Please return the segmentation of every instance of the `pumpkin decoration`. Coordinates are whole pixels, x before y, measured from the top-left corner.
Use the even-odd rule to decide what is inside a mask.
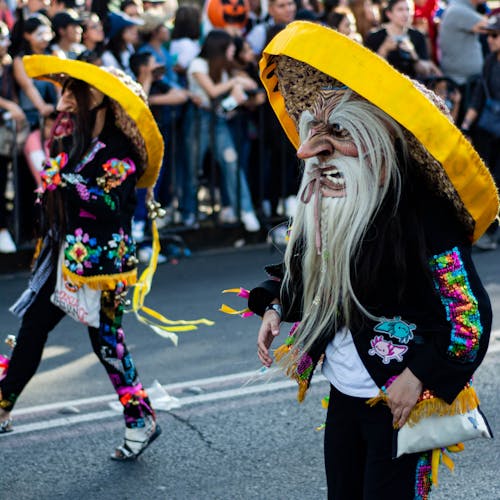
[[[210,22],[215,28],[223,28],[230,26],[242,28],[246,25],[249,9],[249,5],[248,0],[208,0],[207,7],[207,15]]]

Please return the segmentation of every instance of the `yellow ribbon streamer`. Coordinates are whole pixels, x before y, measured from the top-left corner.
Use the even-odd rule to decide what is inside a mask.
[[[433,486],[438,487],[438,471],[440,463],[444,464],[451,472],[454,472],[455,466],[454,462],[446,453],[446,451],[455,453],[463,451],[464,447],[463,443],[457,443],[457,444],[449,446],[445,449],[441,449],[439,448],[432,450],[431,469],[431,477]]]
[[[138,321],[148,326],[159,335],[172,341],[174,345],[178,346],[178,337],[175,332],[183,332],[196,330],[198,325],[203,324],[209,326],[214,325],[214,322],[204,318],[196,320],[171,320],[150,308],[144,305],[145,298],[150,291],[153,277],[156,271],[160,249],[160,243],[158,230],[155,219],[152,222],[152,233],[153,237],[152,248],[152,254],[148,265],[141,275],[134,288],[132,300],[132,308],[129,312],[134,312]],[[141,310],[146,315],[140,314]]]
[[[235,309],[223,303],[219,309],[219,311],[229,315],[246,315],[246,313],[251,313],[251,311],[248,307],[238,310]],[[222,290],[222,293],[233,293],[237,294],[241,297],[248,298],[248,291],[241,288],[233,288],[229,289]]]
[[[249,308],[246,308],[239,310],[234,309],[229,306],[225,304],[222,304],[218,311],[220,311],[229,315],[237,315],[242,314],[247,312],[251,312]]]

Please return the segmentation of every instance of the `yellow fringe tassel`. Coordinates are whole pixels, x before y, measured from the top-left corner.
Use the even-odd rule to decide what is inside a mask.
[[[476,393],[472,386],[468,386],[461,391],[450,405],[440,398],[434,397],[422,400],[414,407],[409,416],[407,421],[409,426],[413,426],[422,419],[431,416],[445,416],[463,414],[478,407],[480,403]],[[385,402],[388,396],[381,392],[376,396],[366,401],[371,407],[382,401]]]
[[[291,347],[285,344],[282,344],[282,345],[275,349],[274,352],[274,356],[277,362],[280,362],[285,355],[289,353]]]
[[[299,403],[303,402],[305,398],[306,392],[308,388],[308,382],[304,380],[299,380],[298,383],[299,387],[297,395],[297,399]]]
[[[85,285],[92,289],[99,290],[115,290],[117,283],[125,283],[127,287],[135,284],[137,280],[137,271],[136,269],[126,272],[107,275],[81,276],[68,270],[68,269],[63,266],[63,276],[74,284],[80,286]]]
[[[296,374],[297,364],[293,363],[285,370],[285,374],[289,377],[295,380],[298,384],[298,388],[297,399],[299,403],[303,402],[308,388],[308,381],[299,378]],[[289,354],[293,346],[283,344],[274,350],[274,357],[279,364],[283,359],[283,358]]]

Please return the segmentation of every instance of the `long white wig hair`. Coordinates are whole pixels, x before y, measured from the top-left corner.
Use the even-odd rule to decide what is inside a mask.
[[[322,196],[320,220],[321,254],[317,253],[314,205],[316,200],[312,199],[310,203],[299,202],[297,212],[293,220],[290,237],[285,256],[285,273],[283,288],[288,294],[292,293],[294,278],[292,270],[296,268],[303,285],[302,297],[297,297],[303,313],[301,322],[295,332],[294,346],[302,353],[307,352],[314,343],[329,334],[340,326],[339,321],[348,327],[354,306],[368,317],[374,318],[359,301],[353,289],[351,274],[364,236],[389,189],[393,189],[399,201],[401,181],[395,144],[397,138],[404,145],[402,129],[392,118],[372,104],[347,90],[328,117],[328,123],[348,132],[358,151],[358,157],[338,156],[327,162],[336,168],[344,177],[346,196],[339,198]],[[301,141],[305,141],[313,115],[307,110],[302,116],[299,127]],[[306,160],[298,199],[310,181],[308,174],[310,166],[318,162],[317,157]],[[290,355],[280,360],[285,369],[293,364],[294,360]]]

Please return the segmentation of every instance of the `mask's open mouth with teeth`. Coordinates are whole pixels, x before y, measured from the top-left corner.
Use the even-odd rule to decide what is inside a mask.
[[[326,197],[342,197],[346,195],[345,186],[345,179],[343,175],[337,168],[334,167],[326,171],[323,171],[321,176],[322,178],[321,183],[321,187],[322,195]]]

